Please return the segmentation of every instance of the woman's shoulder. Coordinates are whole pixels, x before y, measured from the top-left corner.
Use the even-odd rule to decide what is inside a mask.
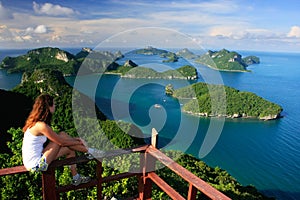
[[[45,132],[43,131],[51,129],[48,125],[47,123],[40,121],[36,122],[36,124],[30,129],[34,129],[39,132]]]
[[[37,121],[39,122],[36,122],[35,126],[38,127],[43,127],[48,126],[45,122],[41,121]]]

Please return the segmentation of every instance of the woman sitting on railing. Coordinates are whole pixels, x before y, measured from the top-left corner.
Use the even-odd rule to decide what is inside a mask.
[[[35,172],[38,171],[46,171],[50,163],[54,160],[62,156],[66,156],[66,158],[75,157],[77,151],[86,153],[91,159],[96,153],[99,158],[104,152],[92,148],[88,148],[85,142],[80,138],[71,137],[66,132],[61,132],[58,134],[50,127],[52,116],[55,110],[55,105],[54,98],[47,94],[42,94],[36,98],[36,99],[31,112],[29,115],[23,128],[24,134],[22,149],[22,153],[23,163],[27,170]],[[70,169],[73,176],[72,184],[75,185],[80,185],[78,184],[89,182],[92,178],[83,176],[77,173],[76,164],[70,166]],[[44,143],[48,140],[49,138],[49,142],[44,148]]]

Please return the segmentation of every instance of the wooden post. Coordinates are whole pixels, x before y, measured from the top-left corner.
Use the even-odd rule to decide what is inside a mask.
[[[102,200],[102,182],[103,184],[102,173],[103,171],[102,162],[97,160],[97,167],[96,171],[97,179],[97,198],[98,200]]]
[[[157,146],[157,141],[158,133],[156,129],[154,128],[152,128],[151,144],[151,145],[156,148]]]
[[[56,194],[56,188],[55,173],[55,169],[51,168],[46,171],[42,173],[42,184],[43,196],[43,200],[55,200],[59,199],[58,196],[58,194]]]
[[[151,199],[152,187],[152,183],[151,179],[147,177],[149,168],[149,154],[145,152],[140,154],[140,162],[141,174],[139,177],[139,188],[138,186],[139,194],[139,199],[142,200],[149,200]],[[151,157],[153,158],[152,155]]]
[[[148,173],[152,171],[155,171],[155,165],[156,159],[148,153],[147,154],[147,150],[146,149],[145,153],[141,153],[140,156],[141,175],[139,178],[139,199],[144,200],[149,200],[151,199],[152,191],[152,180],[148,177]],[[155,128],[152,128],[151,145],[156,148],[157,143],[157,139],[158,133]]]
[[[188,200],[195,200],[196,198],[197,192],[198,190],[191,184],[189,184],[188,196]]]

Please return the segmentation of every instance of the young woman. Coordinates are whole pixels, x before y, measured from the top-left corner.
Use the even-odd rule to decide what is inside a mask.
[[[42,94],[37,97],[33,106],[32,110],[27,119],[24,128],[23,126],[24,135],[22,147],[22,153],[23,163],[27,170],[35,172],[36,171],[46,171],[50,163],[54,160],[62,156],[66,156],[66,158],[74,157],[77,151],[88,153],[90,159],[96,149],[88,148],[85,143],[81,138],[75,138],[70,136],[64,132],[57,133],[53,131],[50,125],[53,114],[55,110],[55,105],[54,98],[47,94]],[[72,184],[77,185],[88,182],[92,178],[82,176],[77,173],[76,165],[71,165],[70,167],[73,177]],[[48,140],[49,138],[49,142],[44,148],[44,143]]]

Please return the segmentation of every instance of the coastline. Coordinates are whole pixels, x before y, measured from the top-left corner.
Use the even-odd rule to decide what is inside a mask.
[[[224,72],[253,72],[250,70],[236,70],[222,69],[217,68],[207,64],[199,63],[201,62],[195,62],[197,63],[207,67],[214,70]]]
[[[182,112],[193,116],[205,118],[218,118],[235,119],[256,119],[260,121],[266,121],[279,119],[283,117],[281,114],[275,115],[272,116],[272,115],[269,116],[259,117],[244,115],[235,114],[231,115],[213,115],[206,113],[195,113],[191,111],[188,111],[182,110]]]

